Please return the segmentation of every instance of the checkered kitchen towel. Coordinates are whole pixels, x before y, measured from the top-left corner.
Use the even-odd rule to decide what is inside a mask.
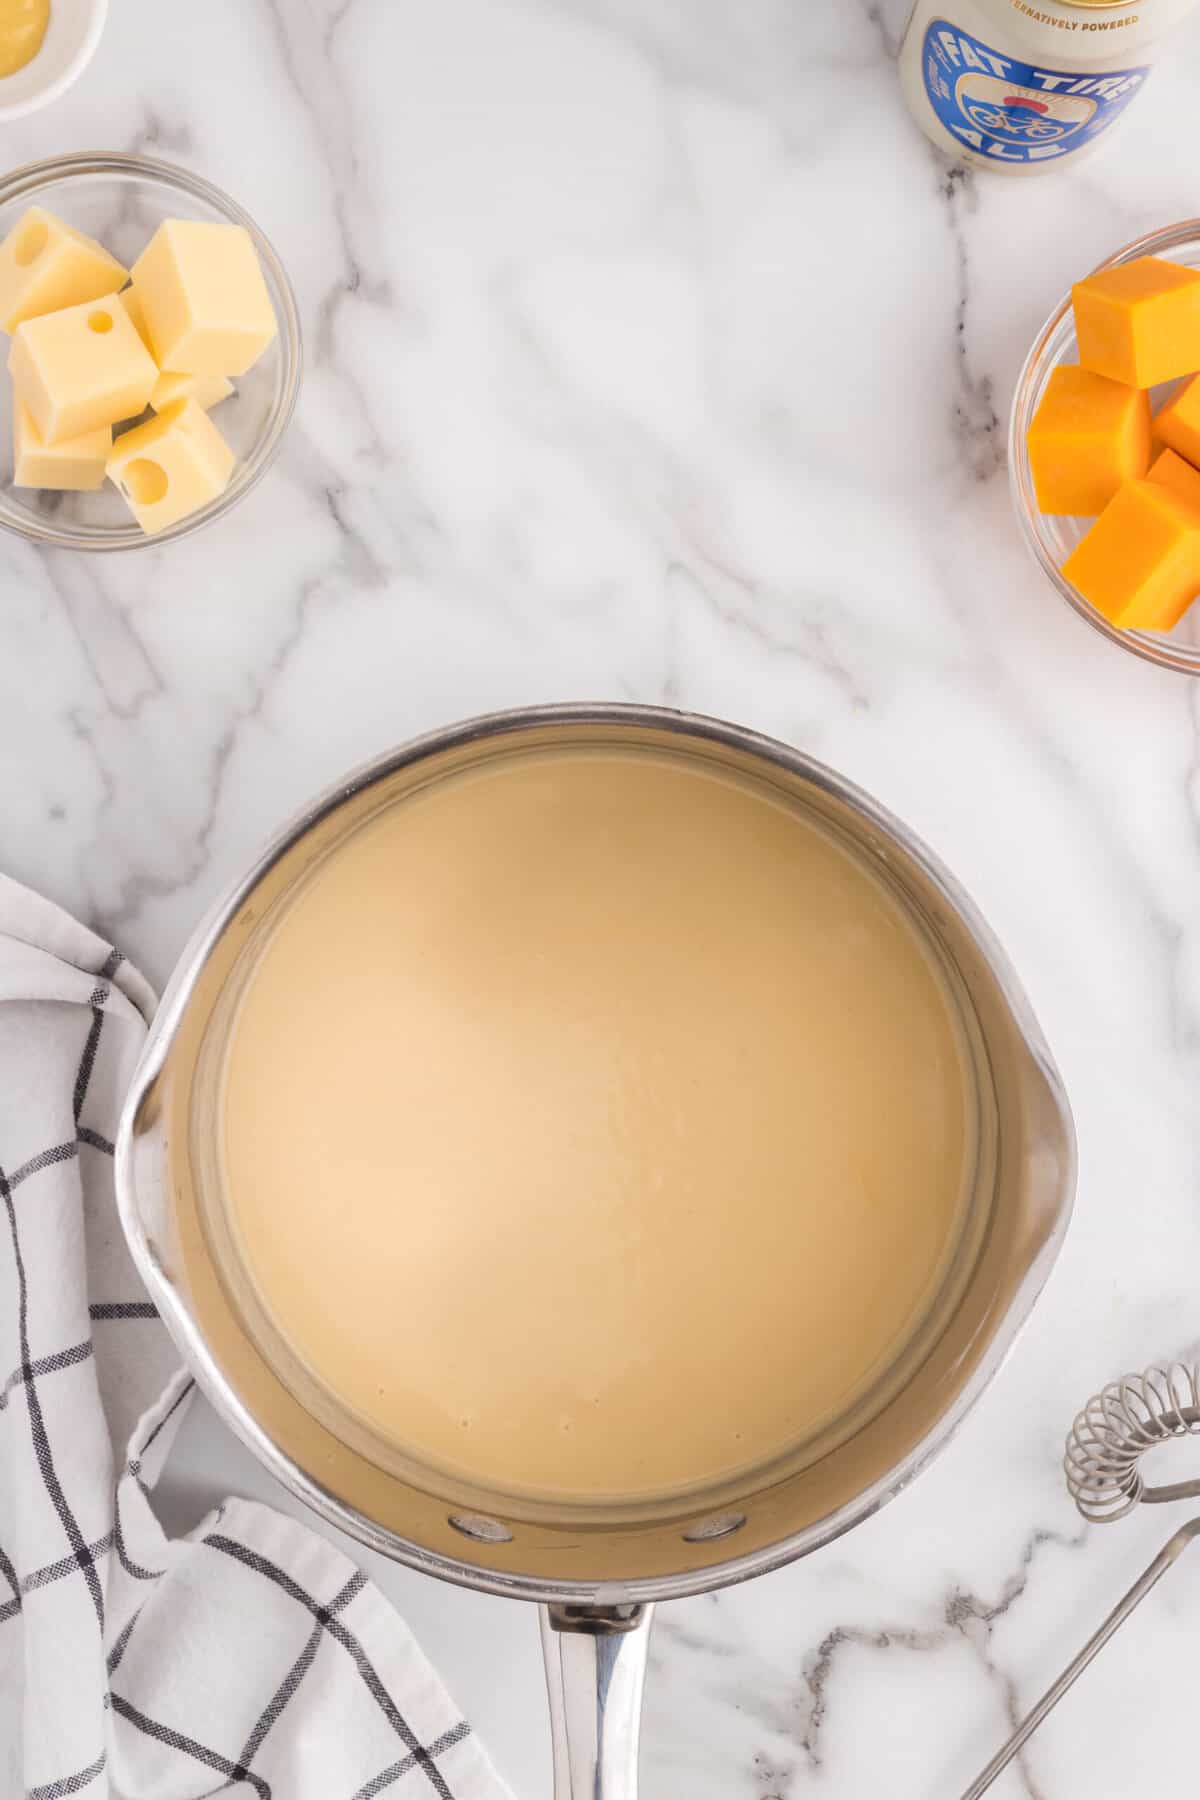
[[[111,1157],[117,1116],[155,1002],[145,983],[118,954],[56,908],[0,876],[0,1799],[185,1800],[219,1794],[279,1800],[365,1800],[374,1795],[451,1800],[502,1800],[507,1793],[400,1619],[350,1562],[323,1539],[261,1505],[230,1499],[183,1540],[168,1541],[153,1512],[152,1493],[192,1389],[136,1277],[115,1218]]]

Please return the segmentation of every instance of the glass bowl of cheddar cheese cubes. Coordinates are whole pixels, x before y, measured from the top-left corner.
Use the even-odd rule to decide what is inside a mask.
[[[278,256],[251,218],[219,189],[183,170],[148,158],[113,154],[69,156],[25,168],[0,181],[0,341],[0,439],[8,432],[7,472],[0,457],[0,524],[44,545],[102,552],[176,539],[219,517],[250,491],[271,464],[294,408],[302,364],[295,298]]]
[[[1066,601],[1109,640],[1162,667],[1199,675],[1200,671],[1200,516],[1200,220],[1191,220],[1148,235],[1127,246],[1075,286],[1038,335],[1018,381],[1010,429],[1010,472],[1016,513],[1034,557]]]

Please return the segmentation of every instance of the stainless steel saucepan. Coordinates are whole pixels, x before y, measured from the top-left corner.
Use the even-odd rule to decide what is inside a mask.
[[[830,770],[785,746],[725,723],[635,706],[568,706],[509,713],[466,722],[407,745],[344,780],[284,830],[196,932],[164,997],[124,1114],[116,1158],[121,1217],[141,1274],[179,1348],[218,1413],[280,1481],[326,1520],[377,1550],[451,1582],[540,1603],[552,1710],[556,1791],[561,1800],[631,1800],[637,1789],[637,1743],[650,1614],[654,1603],[753,1577],[818,1548],[870,1515],[907,1484],[949,1437],[998,1368],[1045,1281],[1067,1226],[1074,1182],[1074,1133],[1061,1083],[1015,975],[982,919],[952,878],[900,822]],[[218,1071],[235,997],[273,922],[311,866],[372,815],[430,780],[493,760],[567,745],[616,745],[633,752],[669,750],[715,770],[750,777],[851,843],[890,886],[938,959],[957,1003],[974,1070],[979,1153],[963,1237],[924,1327],[877,1389],[804,1452],[707,1493],[611,1507],[555,1506],[465,1484],[374,1450],[357,1429],[313,1402],[248,1308],[216,1222]]]

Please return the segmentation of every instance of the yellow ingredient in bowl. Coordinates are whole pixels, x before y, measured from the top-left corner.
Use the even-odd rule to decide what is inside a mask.
[[[148,402],[156,413],[177,401],[191,397],[205,411],[234,392],[233,384],[222,375],[205,375],[185,374],[163,369]],[[147,349],[154,354],[143,309],[136,289],[132,284],[120,292],[119,298]]]
[[[50,0],[0,0],[0,79],[14,74],[31,62],[41,49],[50,17]]]
[[[237,459],[233,451],[196,401],[186,397],[118,438],[107,461],[107,472],[127,501],[143,530],[150,535],[202,508],[225,490]]]
[[[128,281],[128,271],[98,242],[41,207],[34,206],[26,210],[0,243],[0,329],[10,334],[25,320],[113,294]]]
[[[277,322],[253,240],[244,227],[229,223],[200,220],[165,219],[134,264],[131,274],[145,322],[149,344],[162,370],[202,375],[241,376],[251,367],[277,334]]]
[[[95,491],[102,487],[113,440],[111,425],[106,425],[49,446],[45,443],[29,410],[17,395],[14,399],[13,444],[14,486],[57,490]]]
[[[32,415],[47,445],[138,415],[147,404],[160,372],[115,295],[23,321],[14,334],[7,364],[15,387]]]

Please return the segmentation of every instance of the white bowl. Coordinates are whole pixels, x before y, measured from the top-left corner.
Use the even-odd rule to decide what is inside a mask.
[[[37,54],[21,70],[0,79],[0,122],[11,121],[38,109],[64,93],[83,71],[95,52],[107,14],[109,0],[51,0],[50,17],[45,37]]]

